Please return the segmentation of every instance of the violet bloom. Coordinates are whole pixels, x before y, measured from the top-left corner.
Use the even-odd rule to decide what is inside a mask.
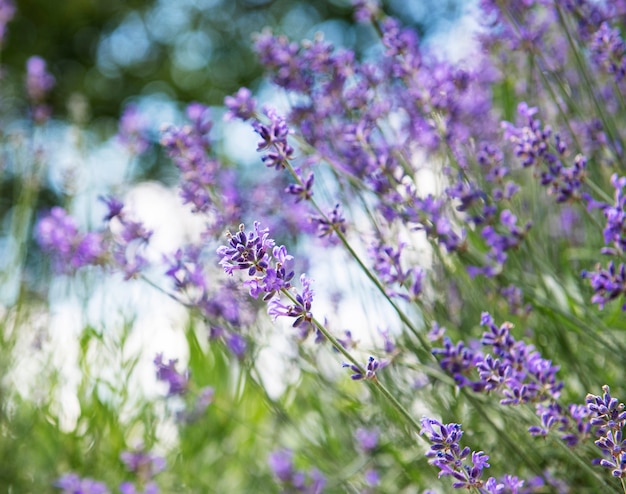
[[[370,356],[367,363],[365,367],[365,373],[354,364],[343,363],[342,367],[346,367],[350,368],[352,372],[354,372],[351,376],[352,380],[376,380],[376,371],[381,367],[381,363],[372,356]]]
[[[3,42],[6,32],[6,26],[13,18],[15,14],[16,10],[14,4],[11,0],[0,0],[0,48]]]
[[[272,452],[267,460],[276,478],[283,488],[282,493],[287,493],[319,494],[322,492],[326,482],[324,476],[318,471],[314,469],[307,473],[307,472],[296,470],[293,463],[293,451],[286,449]]]
[[[155,476],[157,474],[164,470],[166,466],[166,462],[164,458],[154,454],[140,450],[134,451],[125,451],[120,454],[120,458],[121,460],[129,471],[134,473],[142,483],[150,482]]]
[[[581,276],[588,279],[595,293],[592,297],[591,302],[597,304],[601,310],[605,304],[621,296],[626,294],[626,266],[622,263],[617,265],[611,260],[605,270],[599,263],[596,267],[596,271],[583,271]],[[626,311],[626,302],[622,306],[622,311]]]
[[[28,96],[33,103],[40,103],[44,100],[48,93],[55,86],[55,78],[47,72],[46,61],[42,58],[38,56],[32,56],[27,61],[27,73],[26,88]]]
[[[375,449],[378,445],[379,436],[380,432],[378,428],[368,429],[362,428],[358,428],[355,433],[355,439],[356,439],[360,449],[364,451],[365,453],[369,453]]]
[[[594,442],[603,453],[603,458],[596,459],[594,463],[610,469],[613,476],[621,479],[626,478],[626,441],[624,437],[624,427],[626,423],[626,413],[624,404],[611,396],[609,386],[602,386],[604,393],[600,396],[588,394],[586,398],[587,407],[591,414],[590,424],[597,430],[599,438]]]
[[[124,110],[119,122],[119,127],[117,135],[118,141],[133,155],[139,155],[143,153],[148,149],[150,142],[148,134],[149,124],[146,118],[140,111],[136,105],[130,104]]]
[[[54,268],[62,272],[67,272],[84,266],[97,264],[104,260],[105,252],[102,236],[97,233],[80,233],[74,219],[62,207],[54,207],[48,215],[39,220],[35,229],[36,238],[43,251],[51,254]]]
[[[68,473],[59,478],[55,483],[54,486],[62,489],[63,494],[109,494],[110,491],[104,483],[88,478],[81,478],[76,474],[72,473]]]
[[[439,468],[439,477],[450,476],[454,479],[453,486],[456,489],[478,490],[485,485],[485,481],[481,480],[482,472],[490,466],[488,462],[489,457],[482,452],[472,452],[468,446],[461,449],[460,443],[463,433],[460,424],[444,424],[434,419],[424,417],[421,421],[422,429],[421,434],[425,435],[431,443],[430,449],[425,455],[430,459],[429,463]],[[498,492],[491,489],[487,492]]]
[[[255,116],[256,100],[252,96],[252,92],[247,88],[241,87],[234,96],[226,96],[224,100],[224,104],[229,111],[225,114],[225,120],[231,120],[237,118],[245,121]]]
[[[615,81],[619,83],[623,80],[626,75],[626,45],[621,36],[619,29],[615,28],[611,28],[607,22],[603,22],[592,38],[589,47],[591,57],[595,64],[603,69],[609,74],[613,76]]]
[[[336,235],[340,234],[345,234],[346,230],[345,224],[347,222],[341,213],[339,203],[325,216],[316,216],[312,217],[312,221],[318,224],[318,235],[320,238],[327,237],[331,238],[333,233]]]
[[[175,367],[178,360],[176,359],[170,359],[167,365],[163,361],[163,355],[160,353],[155,356],[154,363],[157,368],[156,379],[167,383],[169,387],[168,396],[182,395],[188,391],[189,372],[181,373],[178,372]]]
[[[266,154],[262,156],[262,161],[269,167],[273,167],[277,170],[286,168],[287,161],[293,159],[294,149],[287,143],[287,138],[290,133],[289,129],[284,118],[278,115],[274,109],[265,107],[264,112],[270,121],[267,125],[262,123],[258,120],[254,121],[252,125],[255,131],[260,135],[261,139],[258,144],[257,151],[266,151]]]
[[[191,120],[191,124],[180,127],[171,126],[163,130],[160,142],[181,173],[180,185],[181,189],[180,194],[185,204],[192,204],[194,212],[207,212],[216,200],[213,189],[218,180],[218,173],[221,169],[221,163],[211,155],[212,149],[209,134],[212,125],[210,117],[210,109],[198,103],[192,103],[187,108],[187,117]]]

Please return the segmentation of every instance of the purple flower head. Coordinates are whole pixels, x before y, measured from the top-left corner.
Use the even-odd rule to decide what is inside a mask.
[[[301,292],[296,291],[294,296],[295,304],[291,299],[286,306],[278,296],[271,299],[268,306],[268,313],[274,320],[278,317],[290,317],[295,318],[294,322],[292,326],[300,329],[300,335],[302,338],[306,337],[311,329],[313,329],[313,316],[311,312],[312,304],[314,293],[311,286],[312,280],[303,273],[300,278],[300,282],[303,287]]]
[[[379,435],[380,431],[376,428],[370,429],[358,428],[355,433],[355,437],[360,449],[364,451],[365,453],[369,453],[375,449],[378,445]]]
[[[157,368],[156,379],[167,383],[169,387],[168,396],[183,395],[188,389],[189,372],[179,373],[175,368],[178,359],[170,359],[167,365],[163,361],[163,355],[160,353],[155,356],[154,363]]]
[[[144,115],[140,111],[136,105],[130,103],[124,110],[119,122],[119,127],[117,135],[118,140],[132,155],[139,155],[143,153],[148,149],[150,142],[148,133],[149,129],[149,123]]]
[[[460,424],[444,424],[434,419],[424,417],[421,421],[422,429],[421,434],[426,435],[431,444],[430,450],[426,454],[431,464],[439,468],[439,477],[450,476],[454,479],[453,488],[460,489],[479,490],[485,483],[481,478],[484,469],[489,468],[488,457],[482,451],[472,452],[468,446],[461,449],[460,443],[463,433]]]
[[[249,276],[253,276],[258,272],[262,272],[268,268],[269,264],[269,256],[268,251],[274,247],[275,241],[269,237],[269,229],[261,229],[260,222],[254,222],[254,230],[246,235],[243,223],[239,227],[239,231],[234,235],[227,231],[229,245],[217,248],[217,254],[222,257],[219,263],[223,267],[226,274],[231,275],[237,270],[247,270]]]
[[[372,356],[370,356],[367,363],[365,367],[365,373],[355,365],[346,363],[342,364],[343,367],[348,367],[355,373],[351,375],[351,379],[356,380],[372,380],[376,379],[376,371],[381,367],[381,363]]]
[[[120,458],[130,472],[133,472],[142,483],[146,483],[152,480],[154,476],[164,470],[166,466],[166,462],[164,458],[157,455],[140,450],[134,451],[125,451],[120,454]]]
[[[55,86],[55,78],[47,72],[46,61],[42,58],[38,56],[32,56],[27,61],[27,71],[26,88],[28,96],[33,103],[37,104],[44,101],[48,93]]]
[[[380,6],[378,0],[353,0],[354,14],[354,19],[358,22],[362,23],[366,22],[370,22],[372,19],[376,19],[379,15],[380,11]]]
[[[312,188],[314,183],[314,175],[311,171],[308,175],[306,179],[303,179],[301,175],[301,171],[299,168],[294,170],[300,179],[300,183],[295,184],[291,184],[284,190],[288,193],[296,197],[296,203],[305,200],[309,200],[312,198],[313,194]]]
[[[289,129],[284,118],[278,115],[274,109],[265,107],[264,112],[269,120],[269,124],[264,124],[257,120],[253,122],[252,126],[261,138],[257,147],[257,151],[266,151],[266,154],[262,156],[262,161],[269,167],[274,167],[277,171],[286,168],[287,161],[293,159],[294,149],[287,143],[287,138],[290,133]]]
[[[48,215],[39,220],[35,229],[35,236],[41,248],[52,255],[54,268],[61,272],[68,272],[83,266],[97,264],[104,259],[105,251],[101,235],[97,233],[91,233],[83,234],[79,232],[75,221],[62,207],[54,207]]]
[[[321,494],[325,485],[325,478],[320,472],[314,469],[307,473],[303,471],[296,470],[293,461],[293,452],[287,449],[283,449],[271,453],[268,459],[268,463],[274,474],[277,480],[284,488],[286,492],[290,492],[308,494]]]
[[[327,216],[312,217],[312,221],[318,224],[318,235],[320,238],[327,237],[331,237],[333,233],[338,233],[345,234],[346,231],[345,220],[340,211],[340,206],[338,203],[328,214]]]
[[[244,121],[254,117],[256,108],[256,100],[252,96],[252,92],[247,88],[241,87],[234,96],[226,96],[224,100],[224,104],[229,111],[225,114],[225,119],[230,120],[238,118]]]
[[[77,475],[73,473],[68,473],[59,478],[54,485],[62,490],[64,494],[109,494],[109,491],[107,487],[104,483],[96,481],[90,478],[81,478]]]
[[[11,0],[0,0],[0,46],[1,46],[5,36],[6,32],[6,25],[11,21],[15,14],[16,10],[14,4]]]
[[[626,74],[626,45],[621,36],[619,29],[615,28],[612,29],[607,22],[603,22],[592,38],[589,47],[593,62],[615,78],[613,79],[618,83],[623,80]]]
[[[625,294],[626,294],[626,266],[621,262],[617,267],[614,262],[610,260],[606,269],[602,268],[600,264],[596,265],[596,271],[583,271],[581,276],[588,279],[595,293],[590,301],[597,304],[601,310],[605,304]],[[622,311],[626,311],[626,302],[622,306]]]

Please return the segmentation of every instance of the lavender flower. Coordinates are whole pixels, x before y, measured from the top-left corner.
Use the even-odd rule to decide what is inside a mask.
[[[616,82],[621,82],[624,78],[626,74],[626,46],[618,29],[612,29],[607,22],[602,22],[599,28],[593,36],[589,47],[592,59],[596,65],[602,68],[609,74],[613,76]]]
[[[10,0],[0,0],[0,48],[3,43],[6,32],[6,25],[12,20],[14,16],[16,11],[14,3]]]
[[[368,429],[362,428],[358,428],[355,433],[355,439],[356,439],[360,449],[364,451],[365,453],[369,453],[375,449],[378,445],[379,438],[380,432],[378,428]]]
[[[293,451],[285,449],[273,452],[269,457],[268,462],[277,480],[281,485],[285,494],[294,492],[308,494],[318,494],[322,492],[326,482],[324,477],[318,470],[313,470],[308,473],[301,471],[295,469],[293,462]]]
[[[376,371],[381,367],[381,363],[372,356],[370,356],[367,364],[365,367],[365,373],[354,364],[343,363],[342,367],[348,367],[355,373],[351,375],[351,379],[356,380],[376,380]]]
[[[626,478],[626,441],[623,437],[624,426],[626,425],[626,413],[624,404],[611,396],[609,386],[606,385],[602,387],[604,394],[600,396],[589,394],[586,398],[587,407],[591,414],[590,424],[596,428],[599,438],[594,442],[602,452],[604,457],[598,459],[593,462],[610,469],[613,476],[621,479]]]
[[[216,200],[212,189],[218,181],[221,165],[219,161],[211,156],[212,149],[209,134],[212,125],[210,115],[210,109],[198,103],[192,103],[187,108],[187,117],[191,120],[191,124],[180,127],[171,126],[163,130],[160,142],[181,172],[181,196],[185,204],[192,204],[194,212],[207,212]]]
[[[596,271],[582,271],[582,277],[589,279],[591,286],[595,292],[591,299],[592,303],[596,303],[601,310],[606,303],[616,299],[622,295],[626,294],[626,266],[622,263],[616,266],[614,262],[610,260],[606,269],[602,268],[600,264],[596,264]],[[626,301],[622,306],[622,311],[626,311]]]
[[[157,380],[167,383],[169,387],[168,392],[168,396],[182,395],[187,392],[188,388],[189,376],[189,372],[181,373],[178,372],[175,367],[178,360],[176,359],[170,359],[166,365],[163,361],[163,355],[160,353],[156,355],[154,360],[157,370],[156,374]]]
[[[432,444],[426,456],[430,458],[429,462],[440,469],[439,477],[450,476],[455,480],[452,486],[456,489],[480,489],[486,484],[481,478],[484,469],[489,468],[488,457],[482,451],[472,452],[468,446],[461,449],[460,443],[463,433],[460,424],[444,424],[434,419],[424,417],[421,421],[422,429],[421,434],[425,435]],[[471,452],[471,464],[466,461]],[[497,491],[489,489],[488,493]],[[490,480],[490,485],[495,482]]]
[[[142,154],[148,149],[150,142],[148,134],[148,122],[136,105],[130,104],[124,110],[119,122],[119,127],[117,135],[118,141],[133,155],[138,155]]]
[[[224,100],[224,104],[229,111],[225,114],[225,119],[230,120],[237,118],[245,121],[255,116],[256,102],[248,88],[241,87],[234,96],[226,96]]]
[[[52,254],[54,268],[61,272],[68,272],[84,266],[97,264],[103,261],[105,252],[101,235],[94,233],[80,234],[75,221],[62,207],[54,207],[48,215],[39,220],[36,227],[36,238],[42,250]]]
[[[110,491],[104,483],[88,478],[81,478],[76,474],[72,473],[68,473],[59,478],[54,485],[62,490],[64,494],[109,494]]]
[[[49,119],[52,111],[50,107],[44,103],[46,97],[48,93],[55,85],[55,78],[47,72],[46,61],[42,58],[38,56],[32,56],[27,61],[27,67],[26,90],[32,106],[33,119],[38,123],[43,123]]]
[[[344,235],[346,231],[345,220],[340,211],[340,206],[338,203],[328,214],[327,216],[312,217],[312,221],[318,225],[318,235],[320,238],[327,237],[331,237],[333,233],[341,232]]]
[[[271,108],[265,108],[264,112],[270,121],[268,125],[263,124],[258,120],[254,121],[252,125],[255,131],[260,135],[261,139],[258,144],[257,151],[267,150],[266,154],[262,156],[262,161],[269,167],[273,167],[277,170],[286,168],[287,161],[293,159],[294,149],[287,143],[287,137],[290,132],[287,126],[285,119],[277,114],[275,110]]]

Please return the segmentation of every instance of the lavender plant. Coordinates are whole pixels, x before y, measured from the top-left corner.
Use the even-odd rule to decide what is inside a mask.
[[[622,37],[626,3],[593,1],[479,2],[466,14],[479,21],[471,47],[455,62],[372,1],[354,1],[354,18],[378,48],[359,53],[327,42],[322,36],[296,41],[268,28],[257,33],[252,40],[274,98],[242,88],[225,98],[222,109],[188,103],[176,123],[162,125],[157,139],[139,105],[128,105],[121,118],[116,143],[132,159],[154,151],[171,161],[182,222],[190,218],[196,227],[174,246],[159,250],[160,226],[143,220],[127,183],[110,189],[97,200],[98,220],[82,220],[78,197],[39,211],[36,185],[46,178],[46,148],[30,156],[36,166],[6,168],[24,180],[10,223],[6,274],[15,269],[21,287],[30,282],[24,241],[33,235],[52,275],[48,284],[33,283],[39,298],[27,304],[24,290],[3,311],[2,431],[11,445],[29,428],[48,446],[25,476],[25,453],[13,455],[0,475],[10,489],[71,492],[445,492],[460,489],[475,493],[626,492],[625,414],[620,385],[624,364],[624,185],[624,44]],[[84,301],[74,357],[58,362],[49,331],[34,352],[42,372],[21,388],[27,331],[42,313],[52,320],[60,309],[59,289]],[[55,119],[45,101],[55,82],[44,60],[34,56],[28,63],[24,92],[32,143]],[[103,291],[106,305],[114,291],[154,295],[149,310],[131,302],[131,316],[117,322],[113,314],[94,322],[89,313]],[[257,157],[250,166],[229,158],[219,138],[233,129],[256,140]],[[154,329],[150,311],[167,320],[169,339]],[[14,5],[0,1],[0,37]],[[18,157],[9,139],[1,152]]]

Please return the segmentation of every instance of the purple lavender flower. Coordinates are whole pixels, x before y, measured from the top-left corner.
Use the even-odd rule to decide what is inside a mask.
[[[596,271],[582,271],[582,278],[588,278],[592,287],[595,292],[591,299],[592,303],[596,303],[602,309],[604,305],[612,300],[616,299],[622,295],[626,294],[626,266],[621,262],[617,267],[614,262],[610,260],[606,269],[602,268],[600,264],[596,265]],[[626,311],[626,302],[622,306],[622,311]]]
[[[104,483],[96,481],[90,478],[81,478],[76,474],[72,473],[68,473],[59,478],[54,485],[63,490],[63,494],[109,494],[109,491],[107,487]]]
[[[26,91],[31,103],[33,120],[38,123],[43,123],[49,119],[52,112],[51,107],[44,103],[46,97],[48,93],[55,85],[55,78],[47,72],[46,61],[42,58],[38,56],[32,56],[27,61]]]
[[[301,292],[295,292],[295,302],[290,300],[285,305],[278,296],[271,299],[268,306],[268,314],[275,319],[279,317],[291,317],[295,319],[292,325],[295,328],[300,328],[300,335],[302,338],[306,337],[311,329],[313,329],[313,318],[311,310],[314,293],[311,286],[312,280],[302,274],[300,278],[300,282],[303,288]]]
[[[164,470],[166,466],[166,462],[164,458],[152,453],[148,453],[140,449],[133,451],[125,451],[120,454],[120,458],[128,470],[134,473],[144,482],[151,480],[157,474]]]
[[[230,120],[237,118],[245,121],[255,116],[256,102],[252,95],[251,91],[247,88],[241,87],[234,96],[226,96],[224,100],[224,104],[229,111],[225,114],[225,119]]]
[[[591,414],[590,423],[597,431],[599,438],[594,442],[602,452],[604,457],[598,459],[593,462],[610,469],[613,476],[621,479],[626,478],[626,441],[623,436],[624,427],[626,423],[626,413],[624,404],[611,396],[609,386],[606,385],[602,387],[604,394],[600,396],[588,394],[586,398],[587,407]]]
[[[192,204],[194,212],[207,212],[216,200],[215,194],[212,189],[218,181],[221,168],[221,163],[211,155],[212,149],[209,134],[212,125],[209,108],[198,103],[191,103],[187,108],[186,113],[192,124],[179,127],[171,126],[163,130],[160,142],[181,173],[181,196],[185,204]]]
[[[603,22],[593,36],[589,47],[592,59],[596,65],[602,68],[609,74],[613,76],[616,82],[621,82],[624,78],[626,74],[626,45],[621,36],[620,31],[616,28],[612,29],[607,22]]]
[[[351,379],[356,380],[376,380],[376,371],[381,367],[381,363],[372,356],[370,356],[364,372],[355,365],[353,364],[344,363],[342,366],[344,367],[348,367],[354,372],[351,376]]]
[[[276,478],[283,488],[282,492],[286,493],[291,493],[318,494],[322,492],[326,482],[324,477],[318,470],[313,470],[308,473],[301,471],[295,469],[293,462],[293,451],[285,449],[272,452],[267,460]]]
[[[227,231],[229,246],[222,246],[217,250],[217,254],[222,258],[219,264],[223,267],[226,274],[231,275],[237,270],[247,270],[249,276],[253,276],[258,272],[262,272],[269,267],[269,256],[268,251],[274,247],[275,241],[269,237],[269,229],[261,229],[259,222],[254,222],[254,232],[249,232],[246,237],[245,226],[241,224],[238,232],[234,235]]]
[[[188,391],[189,372],[181,373],[178,372],[175,367],[178,360],[176,359],[170,359],[167,365],[163,361],[163,355],[160,353],[155,356],[154,363],[158,369],[156,374],[157,380],[167,383],[169,387],[168,392],[168,396],[182,395]]]
[[[75,220],[61,207],[54,207],[48,215],[39,220],[36,227],[36,238],[42,250],[53,255],[54,268],[62,272],[67,272],[88,265],[97,264],[103,260],[105,252],[101,235],[96,233],[89,233],[85,234],[79,233]]]
[[[421,421],[422,429],[421,434],[425,435],[432,444],[426,455],[430,463],[439,468],[439,477],[450,476],[454,479],[453,485],[454,489],[481,489],[485,483],[481,478],[484,469],[489,468],[488,457],[482,451],[472,452],[468,446],[461,449],[460,443],[463,433],[460,424],[444,424],[434,419],[424,417]],[[466,462],[471,452],[471,463]]]
[[[133,155],[139,155],[143,153],[148,149],[150,142],[148,134],[149,124],[146,118],[140,111],[136,105],[130,104],[124,110],[119,122],[119,127],[117,135],[118,141]]]
[[[340,206],[338,203],[328,214],[327,216],[318,216],[312,217],[312,221],[318,224],[318,235],[320,238],[327,237],[331,237],[333,233],[341,232],[344,235],[346,231],[345,220],[340,211]]]
[[[365,453],[369,453],[374,450],[378,446],[379,436],[380,432],[378,428],[368,429],[362,428],[358,428],[355,433],[355,439],[356,439],[360,449],[364,451]]]
[[[290,132],[285,120],[283,117],[279,116],[275,110],[271,108],[265,108],[264,111],[270,122],[268,125],[262,123],[258,120],[254,121],[252,125],[255,131],[260,135],[261,139],[258,144],[257,151],[266,150],[266,154],[262,156],[262,161],[269,167],[274,167],[277,171],[286,168],[287,161],[293,159],[294,149],[288,144],[287,139]]]
[[[294,184],[290,184],[285,191],[292,195],[296,196],[296,203],[305,200],[310,200],[313,195],[312,189],[314,181],[314,175],[311,171],[305,180],[301,175],[301,170],[297,168],[293,170],[299,178],[300,183]]]
[[[0,48],[3,42],[6,32],[6,26],[13,18],[15,14],[16,10],[14,4],[11,0],[0,0]]]

